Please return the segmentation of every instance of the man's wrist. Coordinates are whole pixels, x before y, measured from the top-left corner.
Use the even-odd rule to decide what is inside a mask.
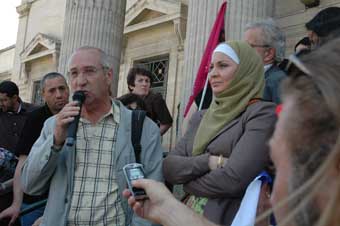
[[[160,221],[159,223],[163,225],[174,225],[176,221],[175,219],[178,212],[177,211],[182,209],[184,204],[183,204],[174,198],[170,198],[170,199],[165,202],[164,201],[164,206],[159,208],[160,211],[164,213],[162,215],[161,213]]]
[[[58,152],[62,149],[63,145],[54,144],[56,143],[54,141],[53,144],[51,147],[52,150]]]
[[[55,138],[53,135],[53,145],[51,146],[52,150],[57,151],[57,152],[61,150],[63,146],[63,142],[62,144],[59,144],[58,141],[57,143]]]
[[[13,202],[11,206],[16,209],[20,209],[22,202],[14,201]]]

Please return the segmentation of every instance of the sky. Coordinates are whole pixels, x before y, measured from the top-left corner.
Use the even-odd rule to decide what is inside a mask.
[[[16,6],[20,5],[21,1],[22,0],[0,0],[0,49],[2,49],[12,45],[15,44],[16,40],[18,25],[18,14],[16,11]]]

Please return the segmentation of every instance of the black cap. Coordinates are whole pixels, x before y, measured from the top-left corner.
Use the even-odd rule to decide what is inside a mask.
[[[313,19],[306,23],[305,27],[306,26],[307,30],[310,30],[316,33],[318,36],[323,37],[328,36],[331,32],[336,30],[340,28],[340,8],[338,7],[329,7],[319,12]]]

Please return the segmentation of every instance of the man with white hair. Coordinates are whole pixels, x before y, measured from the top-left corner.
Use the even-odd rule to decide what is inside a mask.
[[[113,74],[109,56],[103,50],[93,47],[84,46],[77,49],[70,57],[68,68],[71,92],[83,91],[86,97],[81,109],[76,101],[71,101],[57,114],[46,121],[40,136],[34,145],[23,167],[21,179],[23,189],[27,194],[36,195],[49,191],[48,199],[41,226],[70,226],[75,225],[90,226],[100,226],[113,225],[118,226],[133,225],[150,226],[151,223],[136,217],[128,207],[127,202],[122,197],[122,190],[127,187],[122,168],[127,164],[136,162],[136,158],[131,140],[131,111],[124,107],[122,103],[112,99],[110,89],[113,79]],[[147,116],[144,121],[142,135],[140,144],[142,148],[140,155],[141,162],[144,166],[145,176],[157,180],[162,180],[162,150],[159,129]],[[76,143],[71,146],[65,143],[68,125],[80,113],[80,117],[76,135]]]
[[[278,67],[278,63],[282,61],[284,57],[285,53],[285,35],[275,23],[271,18],[266,20],[259,21],[247,25],[244,35],[244,39],[248,44],[254,48],[261,57],[263,61],[265,73],[265,78],[266,84],[263,99],[274,102],[278,104],[281,103],[279,85],[282,79],[286,76],[285,72]]]

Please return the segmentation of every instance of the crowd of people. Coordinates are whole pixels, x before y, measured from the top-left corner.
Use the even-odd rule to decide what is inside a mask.
[[[0,82],[0,147],[17,155],[17,163],[13,177],[12,191],[0,195],[0,225],[45,226],[101,225],[142,226],[152,225],[177,226],[185,225],[208,226],[220,225],[243,226],[265,225],[336,226],[340,221],[339,203],[340,199],[340,104],[338,100],[340,93],[340,8],[330,7],[319,12],[306,26],[309,35],[296,44],[294,53],[283,63],[285,55],[285,35],[272,19],[251,23],[245,29],[243,40],[221,42],[214,49],[209,67],[208,78],[212,97],[204,110],[192,112],[185,132],[173,149],[164,159],[161,138],[171,127],[173,120],[161,94],[152,92],[152,73],[140,65],[131,68],[127,76],[129,93],[117,98],[112,98],[111,89],[114,74],[108,55],[99,48],[84,46],[74,50],[68,62],[68,81],[61,73],[53,72],[45,74],[41,82],[43,106],[34,106],[23,102],[19,96],[19,88],[13,81]],[[133,187],[145,189],[147,199],[137,199],[127,188],[123,167],[139,160],[143,166],[146,179],[132,181]],[[138,158],[131,140],[133,125],[132,110],[146,110],[140,142],[141,152]],[[76,142],[73,146],[65,143],[69,125],[79,116],[76,134]],[[184,197],[180,200],[176,199],[168,188],[174,185],[183,185]],[[46,202],[21,217],[20,211],[46,198]],[[83,104],[69,98],[70,94],[81,90],[85,96]]]

